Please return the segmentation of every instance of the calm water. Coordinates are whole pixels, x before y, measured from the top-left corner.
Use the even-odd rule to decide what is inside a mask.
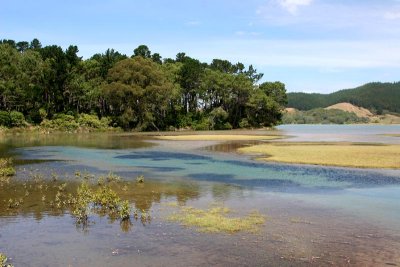
[[[17,174],[10,186],[1,188],[0,197],[0,251],[7,253],[15,266],[167,266],[237,266],[331,266],[355,265],[360,266],[400,266],[400,171],[365,170],[256,162],[233,153],[224,153],[212,147],[213,142],[194,143],[190,142],[155,141],[148,137],[132,135],[119,136],[103,134],[99,135],[17,136],[2,139],[2,153],[15,156],[17,165]],[[42,173],[46,184],[52,189],[51,177],[55,172],[60,178],[59,184],[68,179],[73,187],[75,171],[103,174],[112,171],[133,182],[136,176],[142,174],[147,178],[142,186],[132,182],[127,185],[129,189],[121,194],[134,206],[151,214],[151,221],[144,224],[135,220],[129,227],[110,221],[105,217],[91,216],[93,223],[87,229],[77,228],[68,210],[55,211],[41,204],[40,196],[31,196],[31,203],[24,203],[17,212],[10,212],[7,208],[7,199],[25,194],[23,188],[27,176]],[[205,208],[216,201],[235,210],[239,216],[254,208],[267,216],[266,224],[259,234],[204,234],[165,220],[174,209],[165,204],[173,201],[183,205]],[[400,133],[400,126],[325,126],[282,126],[278,129],[298,141],[317,141],[398,142],[400,138],[381,135]]]

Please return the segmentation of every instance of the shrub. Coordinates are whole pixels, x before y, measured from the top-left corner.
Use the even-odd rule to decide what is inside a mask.
[[[10,114],[6,111],[0,111],[0,125],[9,127],[11,123],[10,118]]]
[[[77,121],[79,125],[79,126],[90,127],[90,128],[103,129],[108,127],[110,123],[110,119],[103,117],[100,121],[97,115],[84,114],[80,114],[78,119]]]
[[[239,127],[242,128],[250,128],[250,125],[247,119],[243,118],[245,119],[242,119],[239,123]]]

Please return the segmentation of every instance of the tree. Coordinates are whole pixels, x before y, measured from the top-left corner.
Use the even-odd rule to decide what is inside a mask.
[[[183,64],[180,70],[180,81],[179,81],[182,91],[183,99],[183,103],[184,109],[186,113],[190,112],[194,113],[197,111],[198,103],[199,90],[204,69],[203,65],[197,60],[188,57],[184,57]],[[181,61],[176,60],[180,63]]]
[[[151,58],[151,52],[147,46],[145,45],[142,45],[138,46],[135,50],[134,48],[134,53],[133,57],[140,56],[144,58]]]
[[[285,86],[286,85],[278,81],[274,82],[266,82],[262,83],[259,87],[267,96],[271,97],[280,105],[282,109],[286,106],[288,101]]]
[[[141,57],[135,57],[131,59],[126,59],[119,62],[109,71],[107,84],[103,86],[103,91],[111,113],[117,116],[121,125],[127,128],[134,127],[144,130],[153,128],[157,130],[161,128],[165,128],[165,117],[166,119],[170,99],[173,89],[173,85],[165,78],[164,74],[159,65],[148,59]]]
[[[19,52],[23,52],[27,50],[29,47],[29,43],[26,41],[20,41],[22,42],[18,42],[16,45],[16,47]]]
[[[162,58],[159,53],[154,53],[151,57],[154,62],[160,64],[162,64]]]
[[[35,50],[39,50],[42,46],[39,40],[35,38],[35,39],[32,40],[30,44],[29,48]]]

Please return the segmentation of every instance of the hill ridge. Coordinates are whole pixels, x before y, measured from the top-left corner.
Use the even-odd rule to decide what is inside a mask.
[[[370,110],[374,113],[380,114],[384,111],[400,113],[400,82],[389,83],[373,82],[351,89],[343,89],[329,94],[313,93],[304,93],[300,92],[294,93],[288,93],[288,103],[287,107],[303,110],[310,110],[316,108],[323,108],[340,103],[346,102],[356,106],[365,108]]]

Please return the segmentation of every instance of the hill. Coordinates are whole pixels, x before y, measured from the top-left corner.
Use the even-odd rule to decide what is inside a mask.
[[[334,109],[343,110],[343,111],[355,113],[358,117],[362,117],[367,118],[374,116],[373,115],[369,110],[364,108],[355,106],[349,103],[340,103],[324,108],[328,110]]]
[[[288,93],[288,107],[289,107],[301,110],[308,110],[318,108],[324,108],[339,103],[345,102],[371,110],[374,113],[381,114],[385,111],[389,112],[400,113],[400,82],[390,83],[383,83],[376,82],[372,83],[369,83],[353,89],[345,89],[330,94],[304,93]]]

